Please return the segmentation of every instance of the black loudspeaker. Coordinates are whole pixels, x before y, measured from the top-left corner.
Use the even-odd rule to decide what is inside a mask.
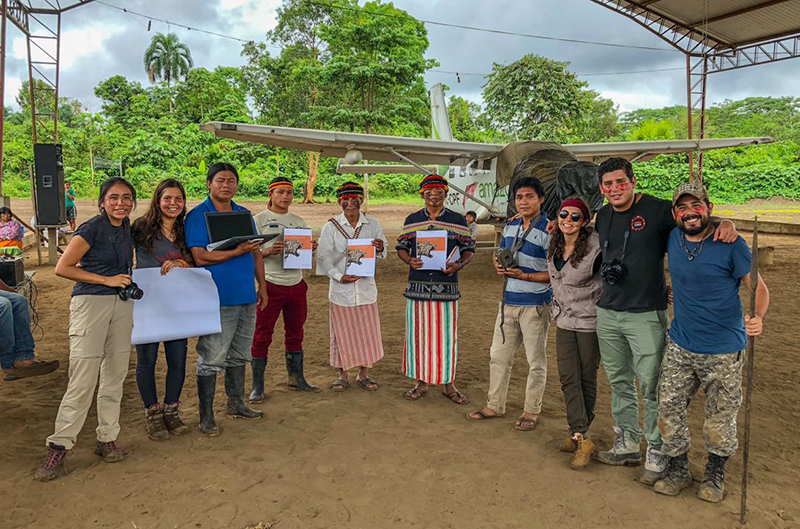
[[[15,287],[22,283],[24,279],[24,273],[23,258],[14,258],[12,259],[4,259],[0,260],[0,278],[4,283],[10,287]]]
[[[52,226],[61,226],[67,224],[66,215],[64,181],[64,172],[62,156],[62,144],[35,144],[34,150],[37,223],[37,227]]]

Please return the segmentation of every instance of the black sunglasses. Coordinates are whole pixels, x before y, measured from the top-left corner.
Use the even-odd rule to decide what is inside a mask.
[[[559,212],[559,217],[562,219],[566,219],[571,216],[571,220],[574,222],[578,222],[583,219],[583,217],[580,213],[574,212],[570,213],[568,210],[564,209]]]

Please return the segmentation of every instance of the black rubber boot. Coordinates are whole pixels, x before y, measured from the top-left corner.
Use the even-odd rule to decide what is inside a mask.
[[[197,387],[199,402],[199,407],[200,419],[199,428],[202,433],[208,436],[217,436],[221,433],[214,419],[213,405],[216,386],[217,374],[203,376],[197,376]]]
[[[664,475],[660,480],[656,481],[653,487],[655,492],[671,496],[675,496],[679,494],[681,490],[692,485],[692,478],[689,469],[688,453],[685,453],[679,456],[670,458]]]
[[[252,376],[252,391],[249,396],[250,403],[261,403],[265,401],[264,390],[264,377],[268,358],[264,358],[254,358],[251,360]]]
[[[227,418],[232,419],[238,418],[245,419],[259,419],[263,417],[263,412],[251,409],[246,406],[244,399],[245,373],[245,365],[233,367],[226,367],[225,374],[225,389],[228,401],[227,400],[226,414]]]
[[[286,363],[289,380],[287,386],[298,391],[315,392],[320,392],[319,387],[310,384],[305,380],[304,375],[303,361],[304,351],[286,351]]]
[[[722,500],[724,496],[724,467],[728,458],[709,453],[708,462],[706,466],[704,478],[698,490],[697,497],[703,500],[716,503]]]

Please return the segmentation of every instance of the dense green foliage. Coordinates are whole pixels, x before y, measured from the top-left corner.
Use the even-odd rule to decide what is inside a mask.
[[[242,48],[246,63],[243,67],[191,68],[191,53],[172,35],[156,35],[148,50],[142,50],[145,67],[154,83],[147,87],[118,75],[99,82],[94,91],[103,104],[99,113],[84,112],[79,101],[63,97],[59,100],[59,143],[63,143],[66,173],[80,197],[96,196],[97,185],[107,176],[124,173],[146,197],[160,179],[171,175],[182,180],[193,197],[205,195],[205,168],[218,161],[232,162],[241,172],[240,195],[253,197],[264,196],[270,179],[277,175],[291,178],[299,195],[307,191],[329,200],[338,184],[353,176],[335,174],[336,159],[315,157],[303,152],[215,138],[197,127],[207,121],[244,122],[417,137],[430,136],[430,113],[423,74],[438,63],[427,57],[428,39],[424,25],[389,3],[378,0],[361,5],[355,0],[338,0],[334,5],[306,0],[285,0],[278,12],[278,23],[262,42],[250,42]],[[448,102],[454,136],[461,141],[502,143],[526,138],[567,142],[628,141],[686,138],[686,108],[678,106],[618,113],[613,101],[603,98],[568,70],[570,64],[528,54],[510,65],[495,65],[484,86],[484,107],[453,95]],[[712,106],[707,112],[708,137],[773,136],[779,143],[766,146],[711,152],[705,156],[705,179],[715,200],[730,202],[775,196],[800,198],[800,99],[754,97]],[[18,111],[5,111],[3,194],[30,196],[29,168],[32,162],[30,93],[26,82],[17,96]],[[641,189],[664,196],[688,176],[688,155],[672,155],[635,165]],[[386,199],[413,195],[419,178],[405,175],[374,175],[370,180],[370,197]],[[36,107],[47,110],[52,102],[41,100]]]

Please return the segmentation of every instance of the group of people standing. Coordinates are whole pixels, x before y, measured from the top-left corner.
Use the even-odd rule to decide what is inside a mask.
[[[676,189],[672,202],[637,193],[632,167],[625,159],[611,158],[599,166],[599,185],[608,202],[597,214],[595,229],[589,226],[593,213],[579,197],[563,201],[556,220],[541,211],[545,195],[541,182],[533,177],[516,180],[510,193],[519,215],[507,223],[493,266],[504,281],[490,354],[488,403],[466,417],[478,421],[504,417],[513,359],[523,345],[529,365],[523,410],[514,427],[522,432],[536,429],[541,411],[547,372],[546,344],[550,322],[556,325],[556,355],[570,433],[558,449],[572,453],[571,468],[583,468],[593,457],[612,466],[641,464],[640,437],[648,440],[642,481],[669,495],[689,486],[686,408],[700,386],[706,391],[706,445],[710,458],[699,496],[712,502],[721,499],[724,461],[736,450],[736,413],[741,401],[741,368],[746,335],[759,335],[770,297],[762,279],[749,277],[750,252],[731,222],[709,220],[713,207],[703,186],[691,183]],[[129,215],[136,202],[136,190],[123,178],[110,178],[100,187],[99,214],[79,227],[56,268],[57,275],[76,281],[70,308],[70,379],[48,444],[49,453],[35,478],[44,481],[56,478],[83,425],[96,387],[98,416],[96,453],[108,462],[123,460],[125,453],[117,444],[122,385],[127,373],[135,286],[131,274],[135,267],[159,267],[165,276],[172,268],[198,266],[209,270],[220,295],[221,332],[198,338],[197,381],[201,432],[210,436],[220,435],[213,408],[218,373],[224,373],[227,418],[260,419],[264,413],[247,405],[264,401],[264,376],[277,318],[284,315],[284,356],[290,387],[300,391],[320,391],[304,375],[303,329],[307,316],[307,286],[301,270],[283,269],[284,239],[244,242],[233,249],[209,251],[205,213],[245,210],[233,201],[240,177],[233,165],[212,164],[207,175],[208,198],[187,214],[185,190],[176,179],[160,182],[146,213],[131,225]],[[470,401],[455,385],[458,356],[458,275],[475,254],[475,237],[465,217],[444,207],[449,182],[439,175],[428,175],[419,186],[425,207],[407,217],[395,247],[399,259],[409,266],[402,371],[416,383],[403,396],[413,402],[427,395],[430,385],[443,385],[442,395],[457,405]],[[347,243],[352,239],[370,239],[377,258],[386,258],[389,243],[378,220],[361,212],[363,188],[349,181],[336,190],[341,213],[327,221],[312,246],[317,255],[317,275],[329,277],[330,363],[338,374],[329,387],[341,393],[350,387],[349,371],[358,370],[354,382],[368,392],[380,388],[369,371],[384,355],[374,278],[349,275],[346,266]],[[163,402],[158,396],[154,371],[160,343],[137,345],[137,382],[145,410],[148,436],[155,441],[189,432],[181,419],[180,398],[186,369],[187,339],[164,343],[168,367]],[[289,211],[295,194],[291,180],[279,176],[270,182],[268,207],[254,217],[255,229],[263,235],[279,235],[287,228],[307,228],[305,220]],[[611,384],[615,439],[610,450],[598,453],[590,434],[597,392],[597,373],[601,360]],[[417,252],[417,233],[440,229],[447,233],[447,255],[457,255],[440,270],[427,270]],[[757,317],[743,318],[738,285],[757,281]],[[674,290],[668,289],[663,264],[668,250]],[[639,425],[638,380],[644,403],[644,432]],[[667,303],[675,298],[675,318],[668,333]],[[252,391],[245,397],[246,366],[252,371]],[[665,426],[663,438],[658,426],[659,415]]]

